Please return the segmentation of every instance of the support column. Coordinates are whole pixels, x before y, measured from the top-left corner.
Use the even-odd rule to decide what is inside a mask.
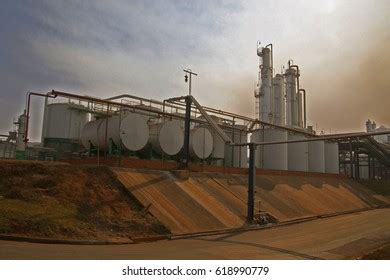
[[[184,140],[184,149],[183,164],[185,168],[188,168],[189,154],[189,148],[190,132],[190,128],[191,108],[191,103],[192,105],[191,99],[188,95],[185,99],[186,105],[185,123]]]
[[[254,143],[250,143],[249,146],[249,159],[248,180],[248,195],[247,200],[248,198],[247,205],[247,222],[250,223],[253,221],[254,215],[254,195],[255,177],[256,173],[255,162],[255,153],[256,147]]]

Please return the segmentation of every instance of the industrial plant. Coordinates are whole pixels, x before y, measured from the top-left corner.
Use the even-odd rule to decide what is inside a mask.
[[[247,143],[278,142],[282,143],[256,146],[255,168],[263,169],[338,174],[364,179],[381,178],[388,178],[390,162],[388,129],[382,126],[376,129],[376,123],[368,120],[366,124],[368,136],[329,135],[317,134],[312,125],[307,127],[306,92],[300,83],[300,68],[292,60],[288,61],[284,73],[275,73],[273,62],[273,44],[263,46],[258,45],[257,52],[259,63],[258,82],[254,93],[255,99],[256,115],[250,117],[200,105],[192,95],[162,100],[146,99],[140,96],[125,94],[110,96],[104,99],[83,95],[52,90],[46,94],[29,92],[26,99],[26,109],[15,122],[16,130],[2,135],[0,158],[8,158],[49,160],[77,160],[94,159],[100,163],[108,158],[118,158],[118,167],[123,159],[143,159],[177,163],[178,167],[190,164],[199,165],[203,168],[212,167],[248,168],[249,160]],[[29,138],[30,101],[32,97],[41,98],[44,103],[41,143],[30,143]],[[304,141],[326,136],[330,140]]]
[[[254,90],[242,98],[253,98],[255,116],[246,116],[200,104],[191,89],[192,75],[198,75],[189,69],[183,69],[189,91],[160,101],[126,93],[99,98],[90,93],[86,95],[53,89],[46,92],[27,92],[24,112],[13,121],[15,130],[1,135],[0,148],[0,202],[5,202],[0,210],[4,218],[0,222],[0,236],[9,240],[38,242],[54,243],[77,244],[129,244],[165,240],[187,239],[176,244],[182,249],[159,242],[149,247],[135,244],[126,254],[133,258],[215,258],[216,247],[226,241],[239,249],[233,251],[231,258],[292,258],[321,259],[360,258],[375,246],[388,244],[388,210],[390,199],[387,182],[390,177],[390,130],[368,119],[366,123],[366,131],[332,134],[317,132],[307,121],[307,98],[315,94],[305,90],[301,78],[301,66],[290,59],[280,73],[276,73],[274,65],[274,48],[272,43],[264,46],[257,44],[257,59],[259,59],[258,80]],[[30,141],[32,123],[33,99],[43,103],[40,142]],[[329,239],[321,250],[317,250],[317,241],[324,235]],[[247,247],[256,248],[247,255]],[[267,228],[271,231],[253,231]],[[361,238],[367,235],[374,239]],[[306,253],[297,252],[299,248]]]

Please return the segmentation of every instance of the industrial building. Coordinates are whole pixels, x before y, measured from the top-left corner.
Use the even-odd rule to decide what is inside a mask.
[[[259,67],[258,82],[254,93],[256,114],[253,118],[200,105],[192,95],[161,100],[147,99],[139,96],[124,94],[108,97],[104,99],[52,90],[46,94],[30,92],[25,112],[19,116],[15,124],[17,128],[8,135],[3,135],[0,144],[0,158],[24,158],[46,160],[72,160],[94,158],[99,164],[101,158],[118,158],[118,166],[123,158],[154,160],[165,162],[174,162],[181,166],[191,164],[214,167],[231,168],[248,168],[248,150],[247,143],[258,143],[255,154],[255,168],[287,171],[344,174],[358,178],[380,178],[388,176],[390,167],[389,136],[385,127],[376,128],[375,122],[367,121],[367,133],[384,134],[348,142],[331,137],[327,140],[311,141],[318,136],[311,126],[307,126],[306,105],[306,90],[300,86],[300,67],[289,60],[283,73],[274,73],[273,56],[273,44],[258,46]],[[28,139],[31,97],[40,97],[44,103],[41,143],[32,145]],[[272,142],[267,145],[260,145],[266,142]]]

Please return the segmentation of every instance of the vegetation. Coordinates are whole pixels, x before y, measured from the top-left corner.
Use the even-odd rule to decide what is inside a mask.
[[[19,161],[0,161],[0,234],[4,234],[35,237],[74,239],[98,239],[102,240],[113,239],[128,239],[132,237],[151,236],[169,232],[158,220],[142,211],[141,207],[137,202],[122,191],[121,186],[108,167],[85,167],[54,163]]]

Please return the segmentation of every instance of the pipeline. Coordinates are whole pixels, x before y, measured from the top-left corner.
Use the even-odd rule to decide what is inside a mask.
[[[304,89],[299,89],[299,91],[303,92],[303,105],[304,121],[303,128],[306,129],[306,124],[307,126],[306,119],[306,90]]]

